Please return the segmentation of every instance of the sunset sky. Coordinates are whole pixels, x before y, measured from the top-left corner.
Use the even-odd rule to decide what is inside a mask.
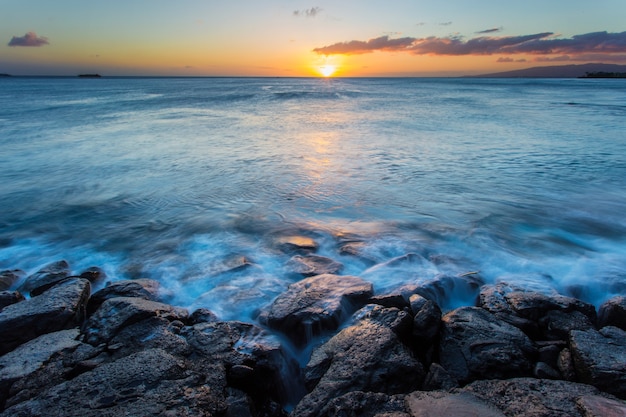
[[[542,65],[599,62],[626,64],[626,0],[531,0],[521,1],[493,0],[264,0],[79,0],[0,0],[0,73],[19,75],[72,75],[89,72],[111,75],[266,76],[319,76],[323,71],[338,76],[451,76],[503,71]]]

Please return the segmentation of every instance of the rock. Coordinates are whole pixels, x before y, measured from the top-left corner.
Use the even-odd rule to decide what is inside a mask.
[[[606,398],[595,395],[585,395],[577,399],[576,403],[579,410],[584,417],[622,417],[626,416],[626,404],[621,401]]]
[[[171,321],[178,320],[185,321],[188,317],[188,312],[184,309],[153,301],[146,300],[139,298],[125,297],[109,298],[99,308],[89,319],[85,324],[83,332],[86,342],[95,346],[101,343],[107,343],[123,328],[140,321],[152,317],[159,317]]]
[[[532,369],[532,357],[536,354],[536,350],[529,338],[519,329],[497,318],[487,311],[476,307],[463,307],[446,314],[442,319],[442,324],[439,356],[442,365],[450,374],[462,384],[478,379],[504,378],[529,375]]]
[[[300,255],[295,255],[289,260],[285,266],[288,272],[305,276],[312,276],[324,274],[338,274],[343,268],[343,264],[326,257],[314,255],[308,255],[304,256]]]
[[[17,303],[25,300],[25,298],[20,292],[16,291],[0,291],[0,311],[9,305]]]
[[[559,372],[554,369],[549,365],[544,362],[537,362],[533,370],[533,376],[540,379],[561,379]]]
[[[423,390],[427,391],[440,390],[448,391],[459,386],[458,381],[455,380],[442,366],[437,363],[432,363],[426,376],[423,386]]]
[[[596,328],[588,317],[579,311],[573,310],[575,311],[566,312],[558,310],[550,310],[538,321],[543,334],[547,340],[568,340],[570,330],[592,330]]]
[[[576,299],[560,295],[548,296],[537,292],[527,291],[514,291],[505,295],[506,301],[519,316],[533,320],[537,320],[546,315],[549,310],[556,310],[564,312],[570,312],[577,311],[584,314],[595,324],[596,318],[595,306]]]
[[[327,402],[316,416],[321,417],[353,416],[366,417],[411,417],[405,412],[404,396],[400,395],[389,395],[381,393],[356,391],[331,399]]]
[[[79,325],[85,316],[85,306],[90,293],[90,286],[89,281],[82,279],[70,279],[55,286],[42,294],[21,302],[7,306],[0,313],[0,355],[10,351],[19,345],[35,338],[40,335],[73,327]]]
[[[5,270],[0,272],[0,291],[5,291],[10,289],[21,279],[25,276],[25,272],[20,270]]]
[[[36,296],[57,283],[66,279],[70,275],[69,264],[64,259],[47,265],[32,275],[28,276],[19,289],[23,293],[30,293],[31,296]]]
[[[559,354],[557,361],[557,366],[561,374],[563,379],[569,381],[574,381],[576,377],[575,370],[571,353],[569,349],[565,348]]]
[[[416,294],[410,297],[410,301],[411,309],[414,314],[413,327],[413,336],[421,342],[429,345],[433,343],[440,330],[442,313],[439,307],[435,302],[426,299],[420,295]]]
[[[79,277],[89,280],[91,284],[97,284],[103,281],[106,277],[106,272],[97,266],[93,266],[88,268],[84,271],[80,273]]]
[[[607,397],[592,386],[564,381],[528,378],[517,378],[506,380],[488,380],[476,381],[456,391],[470,393],[484,402],[499,410],[507,416],[542,417],[579,417],[588,416],[579,411],[578,401],[582,397],[587,397],[603,399]]]
[[[506,415],[469,393],[465,392],[456,393],[436,392],[418,392],[420,391],[409,394],[405,398],[406,406],[412,417],[432,417],[443,416],[466,417],[503,417]]]
[[[330,400],[344,394],[354,391],[379,392],[387,394],[394,394],[411,391],[419,386],[424,377],[422,365],[413,357],[409,349],[402,344],[393,330],[380,322],[366,316],[355,324],[342,330],[323,345],[315,349],[304,371],[305,385],[312,391],[301,400],[292,413],[292,417],[316,416]],[[394,309],[390,312],[379,311],[377,315],[386,317],[383,322],[389,322],[389,315],[401,315],[401,311]],[[398,319],[391,322],[402,321]]]
[[[536,339],[541,337],[538,324],[534,321],[518,316],[508,303],[505,295],[515,290],[514,288],[505,283],[499,283],[495,285],[486,285],[481,288],[479,295],[479,306],[495,315],[499,319],[504,321],[520,329],[530,337]]]
[[[296,235],[289,236],[284,236],[280,237],[275,240],[275,246],[280,250],[285,253],[293,253],[308,254],[317,251],[318,247],[317,241],[316,243],[314,239],[306,236]]]
[[[353,314],[352,319],[354,324],[358,323],[359,321],[366,320],[388,327],[403,341],[409,342],[410,340],[412,324],[412,317],[406,312],[395,307],[386,307],[375,304],[368,304]]]
[[[152,301],[159,301],[160,282],[151,279],[141,278],[143,279],[123,280],[108,283],[105,287],[93,294],[89,301],[87,311],[89,315],[93,314],[105,300],[118,297],[132,297]]]
[[[313,336],[318,335],[325,331],[336,329],[342,321],[358,308],[364,305],[372,294],[373,289],[371,284],[355,276],[340,276],[329,274],[324,274],[302,280],[289,286],[288,290],[277,297],[268,310],[262,313],[260,320],[266,323],[268,327],[281,331],[289,337],[298,345],[306,344]]]
[[[159,348],[178,356],[187,356],[190,352],[190,348],[184,337],[179,334],[183,324],[175,320],[171,321],[157,315],[142,320],[123,327],[112,337],[108,343],[109,350],[111,351],[113,346],[115,347],[113,354],[114,358],[126,356],[139,351],[155,348]]]
[[[66,349],[72,349],[78,346],[80,342],[76,340],[79,334],[79,329],[69,329],[42,335],[34,339],[19,346],[12,351],[0,357],[0,409],[8,397],[8,390],[12,383],[18,380],[26,377],[44,366],[53,356]]]
[[[369,265],[372,265],[382,261],[382,259],[369,251],[368,250],[368,246],[365,242],[359,241],[354,241],[352,242],[347,242],[343,244],[339,247],[339,251],[340,255],[347,256],[352,256],[356,257],[363,262]]]
[[[207,323],[214,322],[218,321],[218,317],[214,313],[208,309],[204,308],[197,309],[190,315],[189,320],[190,325],[193,325],[201,323]]]
[[[623,399],[626,399],[626,332],[616,327],[609,326],[603,328],[599,331],[593,330],[581,331],[575,330],[570,333],[570,348],[576,373],[580,381],[594,386],[604,391],[615,395]]]
[[[479,290],[483,283],[482,279],[478,276],[472,275],[455,276],[445,275],[438,275],[436,278],[422,283],[416,288],[416,293],[421,295],[425,298],[433,301],[444,310],[449,310],[455,308],[460,305],[475,305],[479,295]]]
[[[612,326],[626,330],[626,296],[617,296],[608,300],[601,305],[599,309],[598,320],[599,327]]]

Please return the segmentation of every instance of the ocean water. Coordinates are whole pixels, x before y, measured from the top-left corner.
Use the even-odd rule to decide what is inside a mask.
[[[277,249],[277,239],[293,235],[313,237],[319,245],[318,254],[344,263],[343,274],[357,275],[372,282],[378,294],[406,284],[446,282],[445,309],[473,303],[475,294],[459,283],[466,276],[486,283],[505,282],[538,291],[573,295],[598,305],[612,295],[626,293],[626,84],[621,80],[587,79],[313,79],[227,78],[7,78],[0,81],[0,269],[20,268],[30,273],[55,260],[68,259],[75,273],[94,265],[104,268],[109,280],[143,277],[157,278],[170,293],[172,303],[190,308],[207,307],[223,318],[255,322],[258,312],[297,279],[286,266],[291,256]],[[347,242],[358,242],[362,256],[343,255],[339,248]],[[251,266],[239,267],[244,257]]]

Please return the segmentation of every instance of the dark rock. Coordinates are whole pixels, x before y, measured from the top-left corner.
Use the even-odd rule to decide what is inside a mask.
[[[576,372],[580,381],[595,386],[600,389],[624,399],[626,398],[626,332],[616,327],[609,326],[602,328],[599,332],[595,330],[580,331],[575,330],[570,333],[570,348]]]
[[[5,291],[10,289],[21,279],[25,276],[25,272],[21,270],[5,270],[0,272],[0,291]]]
[[[455,393],[439,392],[421,392],[417,391],[410,394],[405,397],[406,407],[412,417],[448,416],[463,417],[504,417],[505,414],[473,395],[466,392]]]
[[[533,376],[540,379],[561,379],[560,373],[549,365],[544,362],[537,362],[533,370]]]
[[[316,415],[318,417],[346,417],[350,416],[369,417],[411,417],[405,412],[404,396],[400,395],[389,395],[381,393],[369,392],[355,391],[330,399]]]
[[[439,356],[442,366],[456,379],[461,383],[466,383],[473,380],[488,378],[504,378],[529,375],[532,369],[532,359],[536,352],[534,345],[521,330],[497,318],[487,311],[476,307],[463,307],[446,314],[442,319],[442,325]]]
[[[595,324],[597,318],[595,308],[593,305],[584,302],[580,300],[560,295],[548,296],[537,292],[527,291],[514,291],[505,295],[506,300],[515,312],[521,316],[533,320],[537,320],[546,315],[551,310],[556,310],[564,312],[570,312],[577,311],[584,314]]]
[[[561,350],[557,359],[557,366],[561,374],[563,379],[569,381],[575,381],[576,375],[572,357],[569,349],[565,348],[566,349]]]
[[[306,236],[296,235],[289,236],[284,236],[280,237],[275,240],[275,246],[280,250],[286,253],[293,253],[308,254],[317,251],[318,247],[317,241],[316,243],[314,239]]]
[[[38,295],[57,283],[66,279],[70,275],[69,264],[64,259],[47,265],[32,275],[28,276],[19,289],[23,293],[28,293],[32,296]]]
[[[598,320],[599,327],[612,326],[626,330],[626,296],[617,296],[608,300],[601,305],[599,309]]]
[[[89,343],[95,346],[101,343],[107,343],[123,328],[140,321],[152,317],[159,317],[169,321],[180,320],[185,321],[188,317],[188,312],[184,309],[153,301],[130,297],[119,297],[107,299],[85,324],[83,332],[85,337],[85,342]]]
[[[375,304],[368,304],[353,314],[353,319],[355,323],[363,320],[367,320],[390,328],[402,341],[409,341],[411,333],[412,323],[412,317],[406,312],[395,307],[385,307]]]
[[[486,285],[481,288],[479,296],[479,306],[492,313],[499,319],[504,321],[520,329],[530,337],[536,339],[541,337],[538,324],[534,321],[518,316],[508,303],[505,295],[516,290],[514,288],[505,283],[499,283],[495,285]]]
[[[384,307],[393,307],[397,308],[402,309],[409,307],[409,303],[404,295],[399,292],[391,292],[387,293],[375,295],[370,298],[369,303],[380,305]]]
[[[79,277],[89,280],[93,284],[97,284],[103,281],[106,277],[106,273],[100,268],[96,266],[93,266],[80,273]]]
[[[393,330],[377,321],[365,317],[353,325],[345,328],[323,345],[315,349],[304,371],[305,384],[312,391],[304,397],[293,411],[292,416],[316,416],[331,399],[352,391],[379,392],[389,394],[409,392],[419,386],[424,377],[423,367],[412,355],[409,349],[402,344]],[[379,316],[387,316],[395,312],[380,312]],[[393,309],[398,316],[403,312]],[[383,322],[389,322],[388,317]]]
[[[214,322],[218,321],[218,317],[214,313],[208,309],[204,308],[199,308],[190,315],[189,320],[190,325],[193,325],[201,323],[207,323]]]
[[[435,302],[443,311],[453,309],[460,305],[475,305],[479,295],[479,291],[483,283],[482,279],[478,276],[472,275],[454,276],[446,275],[439,275],[434,279],[421,283],[416,289],[416,293],[427,299]]]
[[[109,283],[103,288],[92,295],[89,301],[87,311],[89,315],[93,314],[105,300],[120,297],[132,297],[152,301],[159,301],[160,282],[150,279],[143,278],[131,280],[122,280]]]
[[[314,336],[328,330],[335,330],[342,321],[358,308],[364,305],[372,294],[372,285],[358,277],[324,274],[302,280],[289,286],[287,291],[279,295],[267,311],[259,318],[269,326],[286,334],[298,345],[303,345]]]
[[[441,321],[442,313],[439,307],[435,302],[428,300],[417,294],[410,297],[411,309],[414,314],[413,327],[413,336],[421,342],[427,344],[432,344],[439,332],[441,325]]]
[[[528,378],[516,378],[507,380],[484,380],[474,382],[459,390],[461,392],[470,393],[508,416],[541,417],[586,417],[589,415],[579,412],[578,400],[582,397],[588,397],[601,400],[608,397],[592,386],[564,381]]]
[[[42,294],[31,299],[7,306],[0,313],[0,354],[7,353],[19,345],[40,335],[73,327],[79,325],[85,316],[85,306],[90,293],[90,286],[89,281],[82,279],[70,279],[55,286]]]
[[[581,414],[585,417],[622,417],[626,416],[626,404],[622,401],[602,397],[595,395],[584,395],[577,399],[576,404]]]
[[[20,292],[16,291],[0,291],[0,311],[9,305],[17,303],[25,300],[25,298]]]
[[[343,264],[326,257],[314,255],[308,255],[304,256],[300,255],[295,255],[289,260],[285,266],[288,272],[305,276],[312,276],[324,274],[337,274],[343,270]]]
[[[547,344],[543,346],[539,346],[538,353],[538,359],[540,362],[544,362],[552,367],[556,367],[557,361],[562,348],[556,344]]]
[[[539,320],[539,324],[546,339],[551,340],[568,340],[570,330],[590,330],[595,329],[595,327],[588,317],[579,311],[573,310],[575,311],[566,312],[558,310],[551,310]]]
[[[181,323],[177,321],[173,321],[157,316],[150,317],[123,327],[112,337],[108,344],[116,347],[113,357],[116,358],[123,356],[127,356],[138,351],[155,348],[159,348],[178,356],[185,356],[189,354],[191,349],[185,339],[180,334],[180,327],[176,324]]]
[[[443,390],[447,391],[459,386],[458,381],[455,380],[442,366],[437,363],[432,363],[426,376],[423,386],[423,390],[428,391],[439,390]]]

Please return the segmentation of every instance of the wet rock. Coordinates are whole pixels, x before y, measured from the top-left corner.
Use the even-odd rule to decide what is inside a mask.
[[[576,377],[575,370],[571,353],[569,349],[565,348],[566,349],[561,350],[557,359],[557,366],[562,376],[562,379],[569,381],[574,381]]]
[[[436,278],[422,283],[416,288],[416,293],[429,300],[436,302],[439,307],[444,310],[449,310],[461,305],[475,305],[479,295],[480,288],[483,284],[482,280],[479,276],[473,275],[454,276],[446,275],[438,275]]]
[[[599,309],[598,320],[599,327],[612,326],[626,330],[626,296],[617,296],[608,300],[601,305]]]
[[[413,336],[424,344],[432,344],[439,332],[441,325],[441,321],[442,313],[439,307],[436,303],[417,294],[410,297],[410,301],[411,309],[414,315],[413,326]]]
[[[280,250],[285,253],[292,253],[309,254],[317,251],[318,247],[317,242],[313,239],[309,237],[300,235],[292,235],[290,236],[284,236],[280,237],[275,240],[275,246]]]
[[[0,313],[0,354],[7,353],[19,345],[35,338],[40,335],[78,326],[85,316],[86,303],[90,293],[90,286],[89,281],[82,279],[70,279],[55,286],[42,294],[25,301],[7,306]]]
[[[446,314],[442,319],[442,326],[439,355],[442,366],[459,382],[464,383],[474,380],[488,378],[504,378],[529,375],[532,369],[532,358],[536,353],[536,349],[528,337],[519,329],[497,318],[487,311],[476,307],[463,307]]]
[[[214,313],[208,309],[204,308],[199,308],[190,315],[189,320],[190,325],[195,325],[195,324],[215,322],[218,321],[218,317]]]
[[[553,417],[587,417],[588,415],[581,412],[578,405],[579,399],[582,397],[602,400],[607,397],[592,386],[564,381],[528,378],[516,378],[507,380],[486,380],[474,382],[459,390],[461,392],[470,393],[484,402],[499,410],[507,416],[542,417],[548,416]]]
[[[355,276],[340,276],[329,274],[324,274],[302,280],[289,286],[288,290],[277,297],[268,310],[262,313],[260,320],[270,327],[284,333],[299,345],[303,345],[314,336],[328,330],[333,330],[354,311],[365,304],[372,294],[373,289],[371,284]]]
[[[353,325],[345,328],[327,342],[314,351],[304,371],[305,384],[311,391],[300,402],[293,411],[292,416],[316,416],[332,398],[354,391],[380,392],[387,394],[394,394],[411,391],[419,386],[424,377],[423,367],[412,355],[409,349],[401,343],[394,331],[379,321],[365,317]],[[388,314],[382,311],[377,314],[387,317],[382,322],[389,322]],[[390,314],[400,315],[401,311],[394,309]]]
[[[35,273],[27,277],[20,287],[19,290],[23,293],[28,293],[32,296],[36,296],[57,283],[66,279],[70,275],[69,264],[64,259],[47,265]]]
[[[423,390],[427,391],[440,390],[448,391],[459,386],[458,381],[455,380],[442,366],[437,363],[432,363],[426,376],[423,386]]]
[[[570,333],[570,349],[575,368],[579,381],[592,385],[604,391],[615,395],[623,399],[626,399],[626,332],[616,327],[606,326],[599,331],[593,330],[581,331],[575,330]]]
[[[173,321],[157,316],[153,316],[121,328],[111,339],[108,343],[109,351],[114,345],[113,357],[116,358],[129,355],[138,351],[156,348],[160,348],[171,354],[182,356],[189,354],[190,348],[184,337],[179,334],[183,324],[175,320]]]
[[[479,295],[479,301],[478,305],[493,314],[499,319],[504,321],[520,329],[530,337],[536,339],[541,337],[538,324],[532,320],[518,316],[509,304],[505,295],[516,290],[512,287],[505,283],[499,283],[495,285],[486,285],[481,288]]]
[[[87,311],[89,315],[93,314],[100,306],[102,303],[108,299],[120,297],[132,297],[152,301],[159,301],[160,282],[154,280],[145,278],[130,280],[123,280],[107,283],[107,286],[96,292],[92,295],[89,301]]]
[[[103,281],[106,277],[106,272],[97,266],[93,266],[88,268],[84,271],[79,274],[79,277],[89,280],[91,284],[98,284]]]
[[[21,279],[25,276],[25,272],[21,270],[5,270],[0,272],[0,291],[5,291],[10,289]]]
[[[326,257],[314,255],[308,255],[304,256],[300,255],[295,255],[289,260],[285,266],[287,272],[298,274],[309,277],[310,276],[325,274],[338,274],[343,268],[343,264]]]
[[[184,321],[188,318],[188,312],[184,309],[153,301],[145,300],[140,298],[124,297],[118,297],[116,298],[107,299],[89,319],[85,324],[83,332],[86,342],[95,346],[101,343],[107,343],[123,328],[140,321],[152,317],[159,317],[171,321],[177,320]]]
[[[551,367],[551,366],[544,362],[537,362],[533,370],[533,376],[540,379],[561,379],[561,376],[559,372]]]
[[[368,246],[365,242],[359,241],[355,241],[351,242],[347,242],[343,244],[339,247],[339,251],[340,255],[347,256],[352,256],[356,257],[363,262],[369,265],[372,265],[382,261],[382,259],[374,254],[373,254],[368,251]]]
[[[560,295],[548,296],[537,292],[527,291],[514,291],[505,295],[506,301],[519,316],[533,320],[537,320],[546,315],[548,311],[555,310],[565,312],[570,312],[577,311],[585,315],[595,324],[597,318],[594,306],[577,299]]]
[[[405,400],[407,409],[412,417],[450,416],[461,417],[505,417],[503,413],[471,394],[466,392],[455,393],[439,392],[415,392],[406,396]]]
[[[16,291],[0,291],[0,311],[9,305],[17,303],[25,300],[25,298],[20,292]]]
[[[412,316],[406,312],[395,307],[388,307],[390,308],[375,304],[368,304],[354,313],[352,319],[356,323],[363,320],[367,320],[390,328],[403,341],[409,342],[410,340],[412,325]]]
[[[552,310],[539,320],[539,324],[546,339],[551,340],[567,340],[571,330],[591,330],[596,328],[588,317],[579,311],[574,310],[574,311],[567,312],[556,310]]]
[[[351,392],[330,400],[320,411],[316,416],[321,417],[353,416],[366,417],[410,417],[406,412],[403,395],[389,395],[381,393],[356,391]]]

